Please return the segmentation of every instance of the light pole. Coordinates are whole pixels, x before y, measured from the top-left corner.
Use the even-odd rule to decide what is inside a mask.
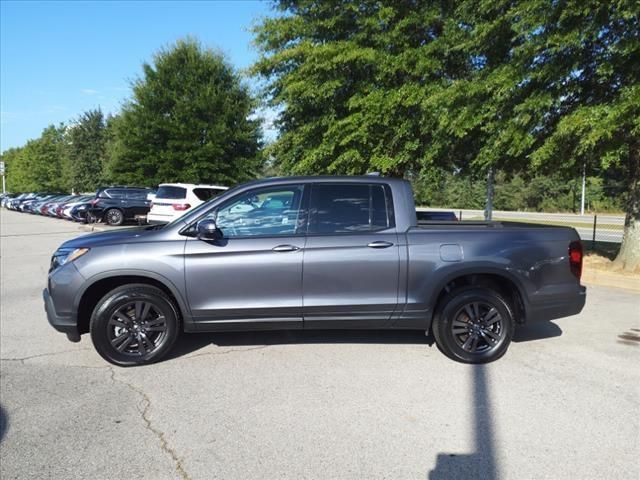
[[[492,219],[493,202],[494,190],[494,171],[493,167],[489,167],[487,178],[487,193],[485,209],[484,216],[486,221],[491,221]]]
[[[583,163],[582,176],[582,183],[581,204],[581,208],[580,212],[581,216],[584,215],[585,203],[586,178],[586,163]]]

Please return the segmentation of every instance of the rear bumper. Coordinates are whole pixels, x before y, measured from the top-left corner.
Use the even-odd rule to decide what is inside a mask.
[[[544,303],[530,304],[527,313],[527,321],[547,321],[578,314],[581,312],[586,302],[586,286],[579,286],[577,293],[559,298],[547,299]]]
[[[79,335],[76,319],[71,315],[67,316],[59,315],[57,313],[52,299],[47,288],[42,291],[43,296],[44,306],[48,321],[53,328],[60,332],[67,334],[67,338],[71,341],[76,342],[80,340],[80,333]]]
[[[171,222],[177,217],[172,215],[168,215],[160,214],[149,212],[146,217],[148,223],[152,225],[166,224]]]

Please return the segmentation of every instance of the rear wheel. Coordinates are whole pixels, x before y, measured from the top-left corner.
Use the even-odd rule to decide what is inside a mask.
[[[487,363],[498,359],[506,352],[513,336],[515,325],[513,310],[509,303],[498,293],[488,288],[474,287],[468,287],[455,290],[446,296],[439,306],[433,326],[434,337],[440,350],[452,359],[465,363]]]
[[[106,211],[104,216],[106,224],[113,226],[121,226],[124,222],[124,215],[122,211],[116,208],[111,208]]]
[[[141,365],[158,361],[170,351],[179,334],[179,319],[176,307],[171,299],[159,288],[142,284],[131,284],[119,287],[110,292],[99,301],[94,310],[90,323],[90,333],[94,346],[100,355],[109,362],[121,366]]]

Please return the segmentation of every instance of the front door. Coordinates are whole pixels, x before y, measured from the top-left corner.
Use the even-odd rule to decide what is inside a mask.
[[[188,239],[185,248],[185,268],[187,295],[194,319],[202,329],[215,330],[302,328],[302,262],[305,245],[306,212],[303,208],[304,185],[281,185],[247,191],[232,198],[206,215],[214,218],[223,235],[222,239],[216,241]]]
[[[398,304],[399,266],[399,250],[393,215],[393,208],[390,190],[383,184],[349,184],[341,183],[327,184],[313,184],[310,203],[310,221],[304,257],[303,292],[305,328],[380,328],[385,326]]]

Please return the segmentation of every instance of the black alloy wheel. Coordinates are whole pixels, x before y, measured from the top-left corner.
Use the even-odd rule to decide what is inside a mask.
[[[122,366],[146,364],[159,360],[171,349],[179,334],[179,319],[178,310],[172,299],[164,292],[157,287],[141,284],[131,284],[116,288],[100,300],[96,306],[90,322],[90,331],[92,340],[96,349],[101,356],[111,363]]]
[[[485,363],[493,361],[501,357],[506,352],[513,336],[515,325],[513,309],[507,300],[496,291],[482,287],[465,287],[452,292],[445,297],[439,306],[433,326],[433,331],[436,342],[441,351],[454,360],[466,363]]]
[[[122,211],[116,208],[110,208],[105,213],[105,221],[108,225],[115,226],[121,226],[124,222],[124,216]]]

